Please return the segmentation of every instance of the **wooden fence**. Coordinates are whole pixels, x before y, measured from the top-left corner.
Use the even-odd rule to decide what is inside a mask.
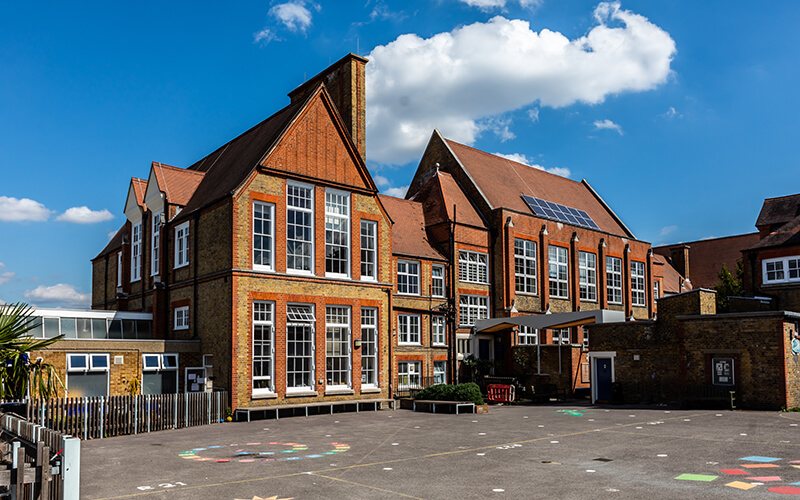
[[[211,393],[188,393],[148,395],[74,398],[62,398],[29,401],[24,415],[29,421],[47,428],[84,439],[110,437],[211,424],[220,422],[227,417],[228,397],[227,391],[215,391]]]
[[[28,499],[45,500],[79,500],[80,476],[80,440],[26,421],[13,415],[0,413],[0,431],[3,459],[0,465],[0,493],[0,497],[16,500]]]

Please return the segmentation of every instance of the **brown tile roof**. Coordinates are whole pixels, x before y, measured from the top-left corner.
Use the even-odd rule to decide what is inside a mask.
[[[800,216],[799,216],[787,222],[756,243],[751,246],[750,249],[758,249],[771,247],[800,246]]]
[[[426,233],[422,203],[415,201],[403,199],[385,195],[378,196],[388,214],[394,222],[392,229],[392,251],[393,255],[407,256],[444,261],[445,257],[431,245]]]
[[[617,235],[634,237],[618,220],[586,183],[578,182],[538,169],[494,155],[445,139],[447,144],[459,160],[468,174],[493,208],[503,207],[525,213],[533,213],[521,196],[523,194],[586,211],[602,231]]]
[[[653,256],[654,265],[653,272],[655,277],[661,277],[662,294],[675,294],[691,290],[693,289],[691,281],[685,279],[680,274],[663,255],[655,254]],[[680,286],[683,281],[683,287]]]
[[[178,218],[183,218],[194,211],[219,200],[235,191],[253,170],[262,158],[272,147],[298,113],[316,93],[310,93],[308,97],[287,106],[189,167],[189,170],[200,172],[205,174],[195,191]]]
[[[796,217],[800,216],[800,193],[794,195],[765,199],[756,222],[757,227],[775,224],[783,224],[792,220]]]
[[[485,223],[451,174],[445,172],[437,171],[411,199],[423,203],[424,211],[427,226],[455,220],[459,223],[482,228],[486,227]]]
[[[123,239],[126,232],[126,225],[123,225],[115,234],[111,239],[106,246],[96,257],[91,260],[94,261],[116,251],[122,247]]]
[[[689,276],[694,288],[712,288],[718,281],[718,275],[724,263],[730,272],[735,273],[737,260],[741,259],[741,251],[750,247],[759,241],[759,232],[683,243],[673,245],[666,245],[652,248],[654,253],[670,257],[672,248],[685,246],[689,246]]]
[[[131,180],[131,183],[133,187],[137,203],[142,209],[142,210],[146,210],[146,207],[144,203],[144,198],[147,184],[147,180],[133,177]]]
[[[188,203],[192,195],[204,177],[205,173],[193,170],[184,169],[156,162],[152,162],[152,167],[154,171],[159,190],[165,193],[167,201],[172,204],[184,206]]]

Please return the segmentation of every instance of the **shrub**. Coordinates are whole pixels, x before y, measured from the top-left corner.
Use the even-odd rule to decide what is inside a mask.
[[[465,384],[453,385],[440,384],[431,386],[419,392],[415,395],[415,399],[426,400],[449,401],[468,401],[478,405],[484,404],[480,389],[477,384],[473,383],[463,383]]]

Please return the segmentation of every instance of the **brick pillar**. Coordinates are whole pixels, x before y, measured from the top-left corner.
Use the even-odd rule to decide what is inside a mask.
[[[539,282],[541,302],[541,310],[545,311],[549,303],[549,274],[548,255],[549,237],[546,225],[542,225],[539,237],[539,271]]]
[[[629,244],[626,244],[623,254],[623,267],[622,271],[623,275],[623,302],[625,314],[628,316],[633,316],[632,305],[631,282],[631,261],[630,254],[631,250]]]
[[[646,283],[650,290],[646,289],[646,293],[648,308],[648,317],[652,319],[655,309],[655,302],[653,282],[654,282],[653,271],[653,251],[651,247],[647,252],[646,269]]]
[[[505,256],[503,269],[506,275],[503,278],[505,286],[504,295],[504,309],[510,308],[515,298],[515,228],[511,217],[509,216],[505,225],[505,231],[504,252]]]
[[[574,231],[570,242],[570,260],[569,258],[570,268],[569,272],[570,278],[570,294],[572,299],[573,311],[579,310],[580,306],[579,266],[579,253],[578,246],[579,238],[577,232]]]
[[[605,239],[601,238],[598,248],[598,271],[597,275],[598,285],[598,294],[599,304],[601,309],[606,309],[608,305],[607,300],[607,288],[606,265],[606,246]]]

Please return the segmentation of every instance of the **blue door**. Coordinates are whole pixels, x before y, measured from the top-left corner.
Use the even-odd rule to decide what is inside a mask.
[[[595,370],[596,378],[595,382],[596,392],[596,400],[610,401],[611,397],[612,371],[612,358],[595,358]]]

